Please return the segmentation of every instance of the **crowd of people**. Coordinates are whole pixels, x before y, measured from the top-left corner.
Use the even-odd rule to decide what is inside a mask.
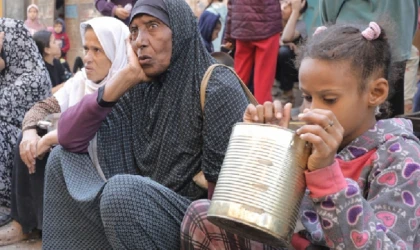
[[[66,58],[70,45],[63,19],[57,19],[52,27],[45,27],[39,19],[37,5],[30,5],[27,10],[28,18],[25,22],[8,18],[0,18],[0,205],[11,210],[0,214],[0,246],[27,239],[29,233],[42,232],[43,249],[228,249],[278,249],[265,242],[257,242],[217,227],[206,219],[234,124],[239,122],[275,125],[286,128],[292,119],[304,123],[295,133],[312,147],[305,171],[306,191],[300,207],[298,222],[290,244],[296,249],[418,249],[420,245],[420,154],[420,142],[414,133],[412,121],[400,117],[409,107],[418,108],[414,73],[418,67],[418,52],[412,44],[418,21],[419,0],[396,1],[392,0],[320,0],[318,5],[309,0],[229,0],[226,6],[223,1],[211,0],[200,17],[196,17],[185,0],[96,0],[94,5],[104,15],[81,23],[80,30],[84,52],[71,73]],[[208,81],[203,106],[200,94],[202,80],[209,67],[218,63],[226,66],[215,67]],[[303,98],[298,116],[292,116],[292,104],[296,104],[294,86],[299,86]],[[320,26],[311,27],[304,17],[310,11],[318,12]],[[259,104],[251,104],[240,82],[250,86]]]

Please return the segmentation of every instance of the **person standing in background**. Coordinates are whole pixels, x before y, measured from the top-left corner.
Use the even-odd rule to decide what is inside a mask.
[[[95,6],[96,8],[102,15],[115,17],[120,20],[124,22],[127,26],[129,23],[129,19],[131,12],[132,8],[138,0],[95,0]]]
[[[392,112],[391,117],[404,113],[404,75],[406,66],[406,62],[410,57],[413,37],[416,31],[417,23],[419,0],[413,0],[399,1],[391,0],[320,0],[320,9],[321,19],[323,24],[342,24],[350,22],[357,22],[366,24],[372,20],[377,21],[381,19],[387,18],[393,21],[395,33],[395,41],[391,41],[396,51],[393,61],[393,68],[397,68],[398,75],[391,76],[391,81],[394,81],[394,92],[391,91],[389,100]]]
[[[70,41],[68,36],[66,32],[66,28],[64,20],[60,18],[57,18],[54,23],[54,33],[53,31],[56,40],[61,50],[61,54],[60,58],[64,58],[65,60],[67,52],[70,50]]]
[[[236,48],[234,69],[245,83],[249,83],[253,66],[254,68],[254,94],[258,102],[263,103],[263,102],[272,100],[271,91],[275,75],[277,59],[277,53],[279,46],[280,32],[283,30],[280,3],[278,0],[267,0],[263,1],[257,0],[229,0],[228,5],[228,14],[226,27],[225,40],[227,48],[232,48],[233,43]]]
[[[220,15],[221,29],[222,32],[219,32],[219,34],[217,38],[212,42],[213,44],[214,52],[218,52],[221,51],[221,46],[224,33],[226,20],[228,11],[227,7],[223,0],[210,0],[209,3],[208,8],[207,6],[206,11],[208,11],[214,14],[219,15]]]
[[[213,13],[206,10],[207,11],[204,11],[200,17],[198,24],[199,26],[199,30],[206,48],[209,53],[215,52],[213,43],[212,42],[217,38],[220,33],[221,27],[222,25],[220,21],[220,15],[216,14]]]
[[[32,4],[28,6],[27,11],[27,19],[24,23],[31,35],[35,35],[33,34],[40,30],[45,29],[45,27],[39,20],[39,16],[38,18],[39,13],[39,9],[37,5],[33,4]]]

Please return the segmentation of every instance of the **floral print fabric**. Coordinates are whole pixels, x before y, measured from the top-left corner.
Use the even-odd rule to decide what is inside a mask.
[[[21,123],[25,114],[35,103],[48,97],[51,93],[51,85],[49,77],[42,58],[29,32],[24,26],[23,22],[7,18],[0,18],[0,32],[5,32],[4,44],[3,45],[4,59],[6,63],[6,67],[0,76],[0,205],[10,207],[11,170],[13,161],[13,149],[17,141],[17,137],[21,130]]]

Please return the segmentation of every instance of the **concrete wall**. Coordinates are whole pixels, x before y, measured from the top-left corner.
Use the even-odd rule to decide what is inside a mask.
[[[95,17],[100,16],[100,14],[95,8],[93,0],[65,0],[65,20],[67,31],[70,41],[71,47],[67,55],[67,59],[69,63],[70,67],[72,67],[75,59],[78,56],[83,56],[83,49],[81,40],[80,29],[80,23]]]
[[[26,18],[26,5],[25,1],[19,0],[21,1],[14,0],[16,1],[10,0],[3,0],[3,4],[4,10],[3,16],[6,17],[16,19],[25,20]]]

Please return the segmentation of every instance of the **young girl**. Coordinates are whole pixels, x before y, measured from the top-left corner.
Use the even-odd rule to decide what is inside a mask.
[[[39,50],[42,55],[51,80],[52,86],[53,87],[52,92],[53,94],[61,88],[63,83],[70,78],[65,74],[65,70],[58,59],[57,59],[60,55],[60,49],[56,42],[55,43],[55,38],[53,34],[49,31],[45,30],[37,31],[33,36]]]
[[[38,17],[39,13],[39,9],[37,5],[33,4],[32,4],[28,6],[27,11],[27,19],[24,24],[32,35],[33,35],[38,31],[45,29],[45,26],[40,22]]]
[[[420,149],[419,141],[412,133],[412,123],[403,119],[375,120],[379,107],[386,101],[390,87],[387,79],[391,70],[391,50],[384,31],[373,21],[368,27],[360,28],[350,25],[334,25],[316,34],[304,48],[299,59],[300,65],[299,74],[300,86],[306,101],[310,103],[310,108],[299,115],[299,119],[307,123],[295,133],[312,144],[312,152],[308,160],[305,175],[307,187],[307,194],[301,203],[300,220],[304,227],[292,238],[292,245],[297,249],[322,246],[335,249],[420,249],[420,240],[418,234],[420,211],[420,163],[419,159]],[[183,249],[267,249],[271,247],[231,234],[209,223],[206,217],[210,202],[203,200],[192,203],[184,218],[181,231]],[[244,116],[244,122],[256,122],[275,123],[285,127],[290,119],[290,103],[283,108],[279,102],[256,106],[249,105]]]

